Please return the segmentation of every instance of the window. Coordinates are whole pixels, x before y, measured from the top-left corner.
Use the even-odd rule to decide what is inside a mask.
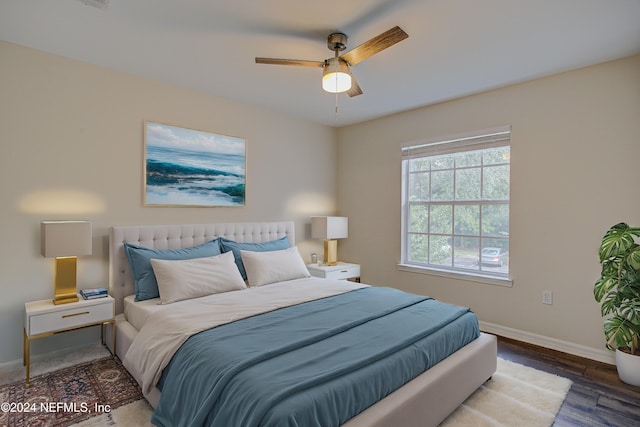
[[[451,272],[489,278],[509,279],[509,205],[510,183],[510,126],[486,131],[428,141],[413,142],[402,146],[402,265],[444,272]]]

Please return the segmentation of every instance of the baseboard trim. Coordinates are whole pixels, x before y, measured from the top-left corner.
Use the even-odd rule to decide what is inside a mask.
[[[609,364],[615,365],[615,353],[611,351],[589,347],[548,337],[530,332],[515,329],[487,322],[479,321],[480,328],[483,332],[487,332],[508,338],[536,345],[570,354],[581,357]]]

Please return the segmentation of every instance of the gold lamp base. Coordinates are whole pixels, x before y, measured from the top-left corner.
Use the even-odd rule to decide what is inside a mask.
[[[333,266],[337,265],[337,240],[324,239],[324,262],[326,265]]]
[[[57,257],[55,260],[55,290],[53,302],[56,305],[80,301],[79,300],[76,289],[76,271],[77,257]]]

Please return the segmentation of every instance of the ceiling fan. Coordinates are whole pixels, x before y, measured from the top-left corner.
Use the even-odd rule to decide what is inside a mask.
[[[321,61],[268,58],[256,57],[255,62],[259,64],[269,64],[314,67],[324,68],[323,73],[322,85],[324,90],[333,93],[347,92],[350,97],[356,96],[363,93],[350,71],[349,67],[357,64],[379,52],[407,38],[408,34],[396,26],[371,39],[342,55],[338,54],[347,48],[347,36],[343,33],[336,32],[329,35],[327,41],[327,47],[335,53],[334,57]]]

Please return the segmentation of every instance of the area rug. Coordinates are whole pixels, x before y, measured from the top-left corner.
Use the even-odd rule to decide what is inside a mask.
[[[58,410],[48,413],[37,412],[29,413],[0,412],[0,427],[44,426],[61,427],[67,426],[80,427],[150,427],[152,408],[143,398],[136,383],[116,359],[109,357],[90,363],[85,363],[34,378],[30,389],[25,389],[22,382],[0,387],[0,402],[59,402],[76,403],[76,409],[69,412]],[[442,423],[441,427],[462,427],[469,426],[480,427],[515,426],[524,427],[551,426],[571,386],[570,380],[498,358],[498,369],[491,379],[473,394],[451,415]],[[82,413],[83,401],[89,410]]]
[[[44,427],[59,427],[68,426],[96,416],[107,415],[125,405],[138,401],[144,402],[140,389],[135,381],[116,358],[110,356],[37,376],[31,379],[30,387],[25,387],[24,380],[0,386],[0,426],[13,427],[39,426]]]
[[[571,380],[508,361],[499,358],[496,373],[441,424],[441,427],[485,427],[506,426],[533,427],[548,427],[552,425],[572,384]]]

